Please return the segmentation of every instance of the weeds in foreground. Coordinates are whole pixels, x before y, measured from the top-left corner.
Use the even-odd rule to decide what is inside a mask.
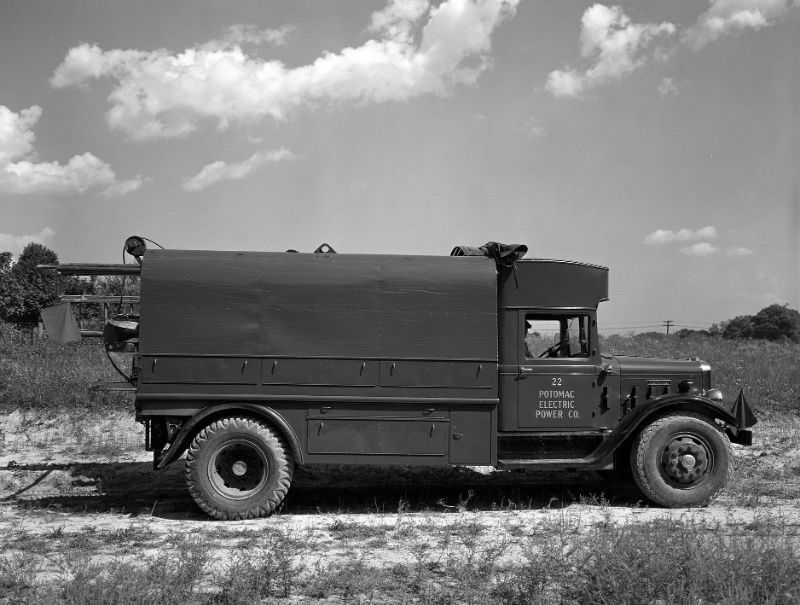
[[[576,523],[556,519],[548,525],[537,524],[525,537],[513,537],[465,519],[444,523],[425,522],[426,531],[399,538],[390,531],[385,546],[352,546],[345,555],[332,556],[341,546],[340,541],[321,542],[309,534],[276,529],[226,548],[226,539],[199,535],[183,538],[177,533],[163,543],[162,555],[137,559],[123,549],[110,562],[97,560],[95,550],[86,545],[66,549],[62,564],[63,573],[56,578],[42,576],[41,569],[51,560],[45,555],[8,551],[0,559],[0,602],[57,604],[132,603],[139,604],[162,603],[231,604],[323,601],[348,602],[494,603],[517,605],[548,603],[726,603],[791,603],[800,600],[800,553],[796,526],[783,519],[763,516],[747,526],[709,526],[701,522],[663,519],[639,525],[600,524],[575,532]],[[65,547],[74,543],[64,531]],[[100,534],[95,538],[106,545],[110,541]]]
[[[311,547],[313,541],[294,536],[286,531],[277,531],[264,535],[258,539],[244,543],[233,553],[219,580],[219,592],[210,600],[215,603],[234,604],[246,604],[259,602],[269,597],[290,597],[296,583],[307,567],[302,557]]]
[[[74,571],[72,578],[63,584],[59,592],[48,595],[55,602],[71,605],[106,604],[127,604],[144,605],[168,603],[186,603],[194,600],[208,557],[208,546],[198,540],[184,542],[179,552],[163,554],[141,566],[123,560],[102,564],[90,564]]]

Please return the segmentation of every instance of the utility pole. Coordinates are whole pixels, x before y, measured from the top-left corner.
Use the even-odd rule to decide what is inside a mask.
[[[669,335],[669,331],[671,326],[674,324],[673,320],[664,320],[664,322],[663,324],[666,328],[666,334]]]

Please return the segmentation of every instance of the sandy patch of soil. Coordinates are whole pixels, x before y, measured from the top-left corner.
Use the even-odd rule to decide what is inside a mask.
[[[141,557],[155,553],[172,535],[199,535],[211,540],[219,556],[254,536],[278,532],[307,537],[314,545],[307,557],[323,558],[360,549],[364,540],[372,540],[371,558],[388,564],[414,556],[403,536],[414,535],[417,547],[426,535],[444,535],[452,528],[474,527],[478,542],[485,545],[507,542],[511,546],[504,556],[516,556],[513,546],[519,539],[553,531],[579,533],[598,526],[635,524],[662,520],[738,532],[766,523],[777,523],[797,535],[800,529],[800,420],[792,418],[757,425],[757,442],[753,448],[734,447],[737,470],[728,489],[707,508],[669,510],[647,506],[635,490],[607,483],[596,473],[493,472],[487,468],[327,467],[310,466],[298,469],[289,495],[278,513],[269,518],[237,522],[212,521],[196,508],[185,488],[182,462],[162,471],[153,471],[150,455],[143,451],[143,431],[127,414],[117,413],[95,418],[40,418],[17,412],[0,416],[0,545],[2,552],[15,552],[39,541],[41,552],[57,560],[74,540],[97,540],[96,557],[119,557],[121,543]]]

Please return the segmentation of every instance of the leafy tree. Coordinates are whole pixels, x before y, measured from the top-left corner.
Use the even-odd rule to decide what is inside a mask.
[[[95,293],[101,295],[118,296],[122,295],[129,296],[139,296],[139,278],[136,276],[102,276],[97,279],[95,286]]]
[[[31,326],[37,323],[40,309],[54,303],[58,298],[59,278],[56,274],[42,272],[36,269],[37,264],[58,264],[58,257],[53,251],[38,243],[29,243],[23,250],[17,262],[11,266],[11,254],[7,252],[0,253],[0,319],[22,326]]]
[[[688,338],[694,336],[710,336],[711,332],[708,330],[699,330],[683,328],[675,332],[675,336],[681,339]]]
[[[771,340],[782,340],[786,339],[796,342],[800,342],[800,312],[785,305],[773,304],[759,311],[752,319],[752,330],[754,338],[761,338]]]
[[[753,316],[749,315],[741,315],[723,323],[722,334],[723,338],[730,339],[736,339],[753,338]]]
[[[0,252],[0,275],[11,269],[13,255],[9,252]]]

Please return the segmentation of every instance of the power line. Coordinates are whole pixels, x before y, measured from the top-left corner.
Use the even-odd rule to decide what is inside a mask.
[[[666,327],[666,334],[669,335],[669,332],[670,328],[673,324],[674,323],[673,320],[665,320],[663,324],[664,327]]]

